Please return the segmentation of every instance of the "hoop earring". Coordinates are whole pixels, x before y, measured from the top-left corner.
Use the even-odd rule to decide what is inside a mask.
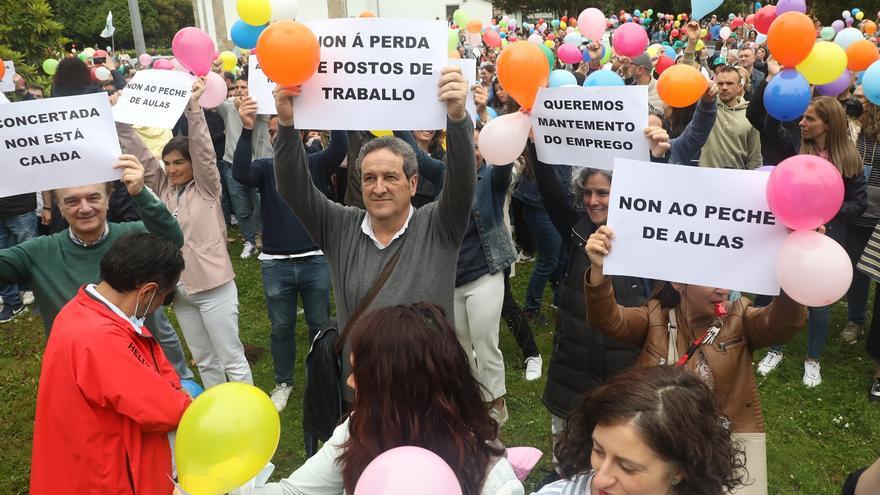
[[[680,482],[680,480],[675,479],[673,480],[672,481],[672,486],[678,486]]]

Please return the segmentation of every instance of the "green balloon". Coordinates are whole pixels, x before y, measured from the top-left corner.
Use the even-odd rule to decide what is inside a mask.
[[[59,63],[56,59],[45,59],[42,65],[44,72],[49,75],[53,75],[56,73],[57,67]]]
[[[605,44],[604,47],[604,54],[600,62],[602,64],[603,64],[607,63],[610,59],[612,55],[612,51],[611,47],[607,44]]]
[[[538,45],[542,50],[547,60],[551,71],[555,69],[555,56],[552,50],[545,45],[541,44],[542,45]]]
[[[465,28],[469,20],[469,14],[465,11],[461,9],[456,9],[453,14],[453,21],[461,28]]]
[[[836,34],[834,27],[826,26],[820,31],[820,35],[822,39],[829,41],[833,40]]]
[[[86,62],[88,58],[88,55],[84,53],[80,53],[79,55],[78,53],[78,57],[81,61]]]
[[[451,52],[455,51],[457,49],[459,42],[459,30],[449,29],[448,32],[448,51]]]

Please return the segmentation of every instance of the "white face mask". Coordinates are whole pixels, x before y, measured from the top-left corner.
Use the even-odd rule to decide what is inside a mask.
[[[129,316],[130,322],[138,329],[142,328],[147,314],[155,296],[158,290],[155,290],[151,296],[150,300],[146,306],[147,309],[142,316],[138,317],[137,315],[138,313],[139,301],[140,300],[136,301],[136,306],[133,315]]]

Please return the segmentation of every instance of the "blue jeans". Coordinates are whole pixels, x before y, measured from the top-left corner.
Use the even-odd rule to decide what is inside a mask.
[[[821,307],[808,307],[808,343],[807,358],[818,360],[826,342],[831,313],[831,306],[825,306]],[[777,352],[783,352],[785,346],[782,345],[778,346],[771,346],[770,350]]]
[[[870,284],[870,278],[857,269],[856,266],[874,229],[866,226],[850,224],[847,229],[847,238],[844,246],[848,253],[853,265],[853,275],[851,285],[846,296],[848,308],[848,320],[860,325],[865,323],[867,316],[867,307]]]
[[[33,211],[22,214],[2,219],[0,219],[0,249],[8,248],[19,244],[35,236],[37,228],[37,216]],[[18,306],[22,304],[19,285],[15,284],[0,285],[0,294],[3,298],[4,304],[13,307]]]
[[[557,268],[562,242],[561,236],[555,228],[546,211],[526,204],[523,208],[524,218],[532,231],[536,242],[536,262],[527,287],[524,309],[528,311],[536,311],[540,309],[544,290],[547,283]]]
[[[301,296],[306,320],[309,328],[309,343],[330,318],[330,296],[331,280],[329,266],[324,256],[312,256],[307,258],[268,260],[261,261],[265,298],[271,327],[270,344],[276,383],[293,384],[293,375],[296,358],[296,344],[295,331],[297,315],[297,296]]]
[[[221,204],[225,225],[230,226],[230,218],[233,213],[229,191],[228,180],[231,168],[231,163],[221,160],[217,160],[217,165],[220,175],[222,195],[221,196]]]
[[[227,182],[232,208],[238,222],[239,229],[243,236],[246,242],[255,243],[257,234],[261,229],[259,218],[260,213],[258,192],[256,188],[246,186],[235,180],[232,174],[231,165],[226,169],[227,175]]]

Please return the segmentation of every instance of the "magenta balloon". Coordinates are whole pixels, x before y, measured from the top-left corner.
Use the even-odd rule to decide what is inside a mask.
[[[198,76],[205,76],[211,71],[211,67],[216,49],[214,43],[206,32],[194,27],[185,27],[177,32],[172,41],[172,50],[176,59],[189,71]]]
[[[802,13],[806,13],[806,4],[804,0],[779,0],[776,6],[776,13],[777,17],[783,13],[792,11]]]
[[[766,188],[766,195],[769,207],[777,219],[792,230],[813,230],[831,220],[839,212],[844,196],[844,187],[841,175],[835,166],[823,158],[812,155],[796,155],[779,163],[769,177]]]
[[[583,57],[578,47],[572,44],[566,43],[558,47],[557,55],[561,61],[567,64],[575,64],[581,62]]]
[[[406,494],[435,495],[462,495],[461,486],[455,474],[446,462],[436,454],[423,448],[412,446],[404,446],[388,450],[373,459],[363,472],[357,482],[353,495],[402,495]]]
[[[199,100],[199,104],[205,108],[215,108],[225,101],[227,94],[227,88],[223,77],[214,72],[209,72],[206,77],[206,88]]]
[[[174,66],[170,60],[166,59],[158,59],[154,61],[151,68],[161,70],[173,70]]]
[[[850,87],[852,80],[850,70],[844,69],[843,73],[834,81],[830,83],[816,86],[817,91],[822,95],[835,97],[848,90]]]
[[[795,301],[810,307],[819,307],[832,304],[838,300],[847,292],[852,280],[852,264],[845,250],[835,241],[826,235],[813,231],[799,231],[790,233],[782,245],[777,255],[776,266],[777,277],[782,290]]]
[[[635,57],[645,52],[649,42],[646,30],[640,24],[632,23],[626,23],[617,28],[613,33],[612,38],[612,44],[615,51],[619,54],[628,57]]]

